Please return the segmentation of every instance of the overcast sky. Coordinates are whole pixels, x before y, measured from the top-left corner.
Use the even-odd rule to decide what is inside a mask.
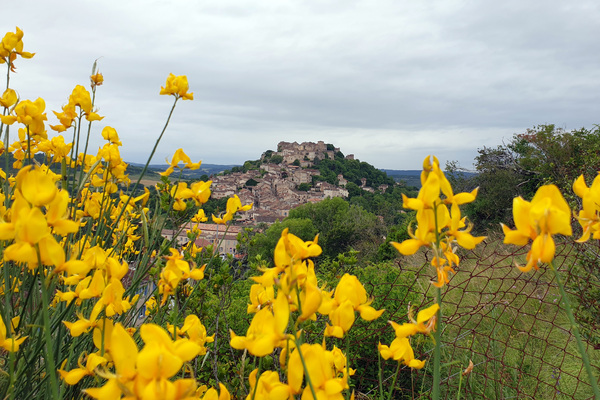
[[[7,2],[2,7],[3,32],[24,29],[25,51],[36,52],[34,59],[16,61],[17,71],[10,83],[23,99],[45,98],[50,123],[57,123],[50,110],[59,110],[76,84],[87,85],[95,58],[106,80],[97,93],[98,112],[107,117],[95,125],[93,147],[101,146],[100,129],[108,124],[117,130],[124,144],[122,152],[125,161],[144,162],[161,130],[172,102],[170,97],[157,95],[168,74],[187,75],[195,100],[180,102],[153,163],[161,163],[181,146],[195,160],[220,164],[237,164],[258,158],[266,149],[275,149],[278,141],[325,141],[379,168],[420,169],[422,160],[428,153],[470,167],[479,147],[497,145],[535,125],[552,123],[569,130],[600,123],[600,1],[519,1],[281,0],[198,0],[180,1],[126,0],[66,1],[27,0]]]

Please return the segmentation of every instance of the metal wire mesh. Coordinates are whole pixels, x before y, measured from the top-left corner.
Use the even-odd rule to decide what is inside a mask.
[[[545,265],[537,271],[522,273],[515,267],[515,263],[524,264],[529,247],[519,248],[502,244],[501,239],[488,239],[473,251],[465,251],[461,256],[460,266],[448,285],[442,289],[443,318],[442,333],[442,393],[445,398],[455,398],[460,389],[461,398],[530,399],[584,399],[593,398],[569,322],[561,305],[560,294],[552,271]],[[564,282],[590,355],[595,375],[598,376],[600,332],[600,273],[598,244],[579,245],[567,240],[557,244],[557,254],[554,262]],[[412,282],[389,282],[390,290],[396,285],[405,285],[409,292],[420,291],[420,304],[413,304],[419,309],[432,303],[435,293],[429,282],[435,274],[424,253],[420,256],[401,259],[400,264],[401,269],[415,271],[417,278]],[[410,398],[427,397],[431,387],[431,370],[414,371],[402,368],[394,398]],[[375,329],[372,324],[362,327],[357,342],[375,342],[382,334],[381,327]],[[405,304],[395,309],[388,309],[387,318],[400,322],[406,322],[406,302],[396,298],[394,304]],[[354,379],[359,391],[364,390],[368,394],[376,385],[372,378],[361,374],[360,367]],[[432,350],[431,340],[416,339],[413,343],[417,357],[427,358]],[[375,353],[373,357],[356,360],[357,365],[372,365],[378,361]],[[475,364],[472,373],[462,376],[470,359]],[[386,385],[391,384],[389,369],[386,369]],[[382,298],[380,303],[389,304],[390,299]]]

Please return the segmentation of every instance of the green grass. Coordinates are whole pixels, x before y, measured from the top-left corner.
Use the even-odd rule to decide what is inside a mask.
[[[536,399],[590,398],[592,394],[574,338],[569,332],[569,322],[560,304],[560,295],[551,271],[544,265],[539,270],[523,274],[514,267],[515,261],[523,264],[527,250],[505,245],[499,240],[489,240],[476,251],[462,253],[460,269],[443,290],[443,353],[442,364],[455,363],[442,369],[443,385],[442,394],[448,398],[456,398],[461,373],[471,359],[475,365],[472,374],[463,379],[461,398]],[[433,298],[434,290],[428,283],[435,273],[422,256],[402,258],[403,265],[416,272],[423,286],[429,289],[427,294]],[[579,253],[569,244],[561,246],[556,260],[564,280],[566,271],[577,264]],[[588,351],[597,375],[600,358],[590,345]],[[576,310],[577,300],[575,295],[572,303]]]

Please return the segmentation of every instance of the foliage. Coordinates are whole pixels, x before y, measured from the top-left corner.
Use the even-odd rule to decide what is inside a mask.
[[[306,219],[311,220],[315,230],[319,233],[319,243],[323,245],[325,255],[333,257],[352,248],[359,251],[361,259],[369,259],[373,257],[384,234],[384,227],[375,215],[366,211],[360,206],[352,205],[340,198],[334,198],[315,203],[308,203],[291,210],[287,219]]]
[[[475,160],[477,175],[469,178],[460,175],[460,167],[453,162],[446,166],[451,171],[452,183],[467,190],[479,187],[478,201],[466,207],[466,213],[480,230],[491,227],[497,228],[500,221],[511,221],[510,211],[513,198],[519,196],[530,199],[539,185],[554,183],[572,205],[577,203],[576,197],[570,194],[573,183],[579,174],[583,173],[588,180],[594,177],[600,167],[600,129],[597,125],[591,130],[583,128],[568,132],[553,125],[540,125],[522,134],[517,134],[506,144],[492,148],[484,147],[478,150],[478,155]]]
[[[298,185],[297,190],[302,191],[309,191],[311,187],[311,185],[307,183],[302,183]]]
[[[245,186],[252,187],[257,185],[258,183],[257,181],[252,178],[247,181],[246,180]]]
[[[270,163],[275,164],[281,164],[283,161],[283,157],[279,155],[273,155],[270,159]]]
[[[325,181],[332,184],[337,184],[337,175],[342,174],[347,181],[361,186],[361,179],[366,178],[367,186],[376,187],[383,184],[394,185],[394,180],[386,175],[386,173],[365,162],[362,162],[356,159],[353,160],[345,159],[341,152],[337,152],[334,159],[323,159],[314,162],[319,171],[319,175],[314,179],[318,181]]]
[[[390,244],[390,242],[401,242],[410,239],[409,230],[411,224],[414,220],[416,216],[414,212],[410,212],[402,214],[404,217],[400,224],[390,227],[385,242],[380,245],[378,250],[377,257],[379,261],[393,260],[397,258],[397,252]]]

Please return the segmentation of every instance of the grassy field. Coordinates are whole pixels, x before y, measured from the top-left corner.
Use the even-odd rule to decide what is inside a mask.
[[[443,382],[446,398],[456,398],[460,384],[462,398],[527,399],[586,399],[592,396],[574,338],[571,334],[568,320],[561,306],[560,294],[552,272],[544,265],[537,271],[522,273],[514,267],[514,262],[523,263],[528,249],[505,245],[499,240],[488,239],[476,251],[463,253],[459,270],[442,292],[444,321],[443,326]],[[572,303],[576,309],[579,301],[586,301],[577,287],[582,280],[598,289],[600,285],[595,274],[584,276],[585,272],[581,267],[581,248],[572,244],[564,244],[557,249],[556,263],[572,294]],[[425,303],[435,296],[435,288],[428,284],[434,272],[422,254],[401,260],[403,268],[416,272],[420,284],[414,286],[426,288]],[[410,377],[418,383],[407,398],[417,397],[421,384],[426,391],[430,385],[428,381],[431,371]],[[593,346],[587,346],[597,376],[600,358]],[[584,325],[589,342],[597,342],[598,332]],[[460,379],[470,360],[474,363],[473,373]],[[432,348],[431,341],[425,337],[424,352]]]

